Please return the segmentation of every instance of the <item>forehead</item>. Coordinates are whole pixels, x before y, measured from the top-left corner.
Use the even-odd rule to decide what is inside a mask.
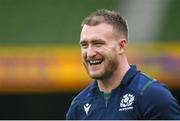
[[[84,25],[81,32],[80,41],[84,41],[100,39],[105,40],[112,39],[113,36],[114,38],[113,28],[110,24],[104,23],[100,23],[102,24],[99,24],[95,26]]]

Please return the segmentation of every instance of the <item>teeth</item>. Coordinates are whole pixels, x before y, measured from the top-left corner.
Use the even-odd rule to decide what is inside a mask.
[[[99,60],[92,60],[88,62],[90,62],[90,64],[99,64],[103,61]]]

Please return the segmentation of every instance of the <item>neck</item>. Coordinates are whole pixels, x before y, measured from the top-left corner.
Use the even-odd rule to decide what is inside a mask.
[[[129,69],[130,67],[126,59],[126,57],[124,61],[124,62],[119,64],[118,68],[117,69],[109,78],[102,80],[97,80],[99,89],[100,89],[100,91],[104,92],[108,93],[106,92],[111,92],[112,90],[116,88],[120,85],[122,80],[126,73]]]

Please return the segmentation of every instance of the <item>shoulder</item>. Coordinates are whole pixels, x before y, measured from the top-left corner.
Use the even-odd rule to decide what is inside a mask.
[[[169,89],[165,84],[161,83],[155,79],[143,73],[139,73],[139,74],[135,76],[132,82],[132,84],[130,84],[129,88],[131,88],[131,89],[136,91],[141,97],[143,99],[148,101],[152,100],[150,101],[160,102],[161,104],[164,103],[168,103],[169,99],[174,99],[174,98],[171,93]],[[160,98],[165,100],[159,100],[157,99],[161,99]]]
[[[152,78],[147,75],[142,73],[142,74],[139,75],[139,79],[137,85],[139,93],[142,97],[144,99],[148,101],[149,100],[157,102],[157,103],[160,102],[160,104],[167,103],[168,103],[169,99],[174,99],[174,98],[171,93],[169,89],[165,84],[161,83],[155,79]],[[163,100],[158,100],[160,99],[165,99]]]
[[[78,108],[84,101],[89,100],[92,96],[90,95],[92,95],[91,91],[94,84],[93,82],[92,84],[91,84],[80,92],[72,101],[68,111],[66,115],[66,119],[68,120],[72,119],[70,120],[74,119],[78,119],[78,116],[76,115],[79,115],[78,111],[79,113],[79,108]]]
[[[155,84],[155,85],[160,82],[158,82],[158,81],[151,77],[143,73],[140,72],[136,74],[131,81],[131,82],[128,87],[128,89],[133,90],[133,91],[142,95],[144,92],[146,90],[150,87]]]
[[[91,97],[92,93],[92,89],[94,85],[94,83],[92,83],[89,85],[78,94],[77,93],[77,97],[76,95],[71,104],[71,105],[74,104],[81,102],[84,100],[86,100]]]
[[[141,108],[143,112],[144,116],[145,117],[149,119],[180,119],[180,108],[177,101],[173,96],[170,91],[167,87],[162,85],[159,83],[154,83],[148,88],[144,92],[142,96],[141,97]]]
[[[177,100],[175,99],[166,85],[161,83],[158,81],[146,75],[141,73],[138,77],[136,77],[135,84],[137,88],[139,96],[139,106],[144,118],[147,119],[180,119],[180,109]]]
[[[158,82],[157,80],[156,82],[155,82],[150,85],[145,89],[144,90],[142,89],[141,93],[140,93],[142,97],[143,100],[149,102],[154,103],[152,104],[157,105],[160,106],[158,107],[167,105],[172,101],[170,100],[174,100],[174,98],[171,93],[167,86],[163,84]]]

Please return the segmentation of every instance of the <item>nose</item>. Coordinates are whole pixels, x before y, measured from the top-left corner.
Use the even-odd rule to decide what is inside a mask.
[[[90,58],[94,57],[96,54],[96,52],[90,45],[87,49],[87,57]]]

